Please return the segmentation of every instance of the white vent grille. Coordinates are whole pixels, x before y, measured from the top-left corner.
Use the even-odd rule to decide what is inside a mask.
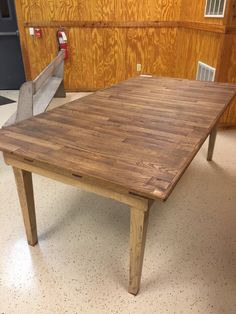
[[[225,8],[226,4],[226,0],[206,0],[205,15],[205,17],[224,17]]]
[[[214,81],[215,79],[215,75],[216,69],[204,63],[199,61],[198,64],[198,68],[197,73],[196,80],[207,81]]]

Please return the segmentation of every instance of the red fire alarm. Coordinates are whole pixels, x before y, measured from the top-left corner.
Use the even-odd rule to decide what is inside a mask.
[[[40,28],[36,28],[34,29],[35,37],[40,38],[42,38],[42,29]]]

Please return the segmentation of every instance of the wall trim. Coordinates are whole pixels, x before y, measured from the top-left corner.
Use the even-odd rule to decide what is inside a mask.
[[[81,28],[181,28],[192,29],[209,32],[224,34],[231,34],[236,33],[236,26],[230,26],[215,24],[204,23],[200,22],[182,21],[45,21],[43,22],[25,22],[24,25],[25,28],[31,27],[48,28],[70,28],[74,27]]]

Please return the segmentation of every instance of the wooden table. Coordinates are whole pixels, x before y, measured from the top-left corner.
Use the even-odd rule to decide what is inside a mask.
[[[150,205],[155,200],[166,200],[210,133],[208,160],[212,159],[216,135],[216,126],[219,119],[226,109],[236,92],[236,85],[156,77],[137,77],[37,116],[0,131],[0,148],[4,153],[5,162],[13,167],[28,241],[33,247],[37,242],[37,233],[31,172],[47,177],[108,197],[129,205],[131,210],[130,229],[130,269],[129,292],[136,295],[139,291]]]

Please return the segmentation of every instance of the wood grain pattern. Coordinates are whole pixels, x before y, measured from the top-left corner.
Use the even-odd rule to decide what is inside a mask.
[[[140,286],[142,272],[142,268],[145,248],[147,229],[148,228],[149,210],[145,212],[138,210],[134,208],[131,208],[130,217],[130,265],[129,288],[129,293],[137,296]]]
[[[227,82],[236,83],[236,74],[235,76],[236,70],[236,36],[232,35],[228,35],[224,37],[224,42],[222,46],[222,50],[221,57],[218,68],[219,76],[218,74],[217,80],[223,82]],[[236,124],[236,99],[234,99],[234,100],[225,113],[221,120],[223,126],[235,126]]]
[[[88,45],[92,51],[93,57],[94,59],[93,72],[89,72],[90,78],[92,73],[93,76],[94,74],[94,82],[93,86],[95,89],[99,89],[104,87],[104,38],[103,33],[104,35],[104,30],[102,29],[92,29],[92,41],[90,45]]]
[[[180,20],[186,20],[188,21],[191,16],[191,21],[196,22],[203,22],[207,24],[213,24],[218,25],[216,24],[224,25],[225,23],[225,18],[218,18],[204,17],[206,1],[196,1],[182,0],[181,7],[181,8]]]
[[[162,1],[161,2],[161,20],[171,20],[169,21],[175,20],[179,20],[180,18],[180,14],[182,2],[182,0],[176,0],[168,1],[164,0]]]
[[[231,57],[234,40],[228,41],[224,47],[228,33],[236,37],[236,24],[234,16],[236,0],[227,0],[225,19],[204,18],[205,0],[188,2],[188,0],[143,0],[139,1],[129,0],[92,0],[88,1],[84,0],[77,1],[73,0],[48,1],[42,0],[21,0],[16,2],[25,68],[28,79],[34,79],[42,70],[57,54],[56,29],[64,27],[69,39],[70,59],[66,61],[65,70],[65,88],[69,91],[91,91],[106,87],[125,79],[137,75],[137,63],[142,63],[142,73],[194,79],[196,74],[197,62],[202,61],[217,67],[217,81],[234,82],[235,77],[234,61]],[[227,111],[221,121],[225,125],[236,125],[236,103],[233,103]],[[38,26],[43,27],[43,38],[37,39],[29,36],[27,26]],[[221,54],[229,55],[229,60],[233,60],[230,64],[226,57],[227,69]]]
[[[127,189],[120,188],[109,183],[102,182],[96,179],[90,179],[75,173],[68,172],[64,170],[59,170],[54,166],[50,167],[49,165],[45,166],[39,162],[32,162],[32,160],[21,158],[5,153],[4,154],[4,159],[7,164],[12,166],[17,176],[17,182],[20,180],[20,188],[22,185],[22,179],[24,183],[23,188],[23,194],[21,189],[19,195],[20,201],[23,197],[24,202],[20,204],[25,215],[25,202],[24,198],[32,199],[32,192],[33,190],[31,177],[31,173],[34,173],[62,183],[74,186],[83,190],[91,192],[104,197],[113,199],[119,202],[124,203],[143,212],[147,211],[151,205],[151,202],[147,199],[131,193],[127,193]],[[31,235],[32,231],[36,232],[35,225],[35,217],[33,213],[32,218],[26,217],[26,230],[30,231],[26,233]],[[25,176],[23,178],[18,178],[18,174],[22,174],[23,172]],[[24,187],[29,181],[27,188]],[[28,216],[28,206],[26,213]],[[36,239],[34,234],[34,239]],[[18,182],[17,187],[19,186]]]
[[[25,33],[28,49],[28,57],[30,65],[30,79],[32,80],[37,77],[38,74],[56,57],[58,50],[58,46],[55,32],[51,29],[47,29],[42,30],[43,35],[43,39],[38,39],[34,37],[32,38],[26,30]]]
[[[213,67],[217,67],[218,63],[218,58],[220,54],[221,50],[221,44],[224,39],[223,35],[216,34],[208,32],[204,32],[197,30],[182,29],[178,31],[178,40],[177,53],[178,55],[177,60],[179,60],[176,65],[176,76],[182,77],[190,79],[196,79],[198,61],[201,61]]]
[[[173,52],[172,48],[176,43],[176,30],[172,29],[121,29],[116,28],[112,29],[102,29],[72,28],[67,30],[70,57],[65,63],[65,88],[68,90],[95,90],[106,87],[125,79],[137,75],[137,63],[142,63],[142,73],[149,73],[159,75],[174,76],[176,56]],[[31,67],[31,77],[34,79],[38,74],[57,54],[57,45],[55,35],[51,28],[49,33],[45,29],[43,32],[44,38],[40,41],[36,38],[32,40],[27,33],[27,39],[31,42],[29,46],[32,51],[29,56]],[[46,50],[52,52],[46,56],[41,63],[37,62]],[[49,41],[51,37],[55,37],[53,41]]]
[[[133,76],[138,74],[137,71],[137,64],[144,64],[145,60],[145,55],[144,51],[145,47],[143,37],[143,30],[141,29],[128,29],[127,34],[127,60],[126,65],[127,77],[129,78]]]
[[[236,25],[236,0],[232,0],[230,1],[231,3],[229,5],[229,12],[231,12],[231,14],[229,14],[229,18],[228,16],[230,23],[230,25]]]
[[[31,173],[26,171],[15,168],[13,168],[14,173],[16,182],[17,189],[22,211],[22,214],[24,222],[27,238],[29,245],[33,246],[37,244],[38,240],[37,235],[37,231],[36,220],[34,200],[32,180],[32,176]]]
[[[226,3],[225,13],[224,18],[224,22],[222,22],[226,25],[233,25],[233,21],[234,9],[234,4],[236,4],[235,0],[227,0]]]
[[[212,83],[155,77],[137,77],[51,111],[0,131],[0,147],[3,151],[32,161],[47,165],[90,178],[95,178],[124,188],[128,191],[152,199],[167,199],[171,192],[226,108],[236,91],[236,85]]]
[[[114,73],[115,80],[113,81],[118,82],[123,81],[127,79],[127,75],[126,70],[127,70],[126,66],[127,54],[127,48],[126,44],[127,40],[127,30],[123,30],[116,28],[114,31],[115,42],[114,49],[114,56],[115,62],[114,69],[115,75]]]
[[[140,286],[141,276],[145,245],[149,211],[152,201],[146,198],[141,197],[129,192],[122,188],[120,188],[109,183],[101,182],[95,178],[90,179],[74,173],[67,173],[64,169],[60,172],[56,171],[55,167],[47,165],[46,167],[37,162],[22,158],[22,159],[7,153],[4,153],[5,162],[13,167],[20,199],[27,237],[30,245],[35,245],[37,241],[36,219],[35,215],[33,190],[32,181],[32,172],[49,178],[55,180],[107,197],[129,205],[131,206],[130,213],[130,269],[129,292],[135,295],[138,293]]]
[[[103,66],[104,80],[104,86],[107,86],[112,85],[116,83],[116,78],[114,74],[115,72],[115,68],[116,64],[115,59],[115,31],[112,29],[106,29],[103,35],[104,39],[103,48],[103,58],[104,62]]]
[[[206,32],[219,33],[221,34],[236,33],[236,28],[234,25],[230,25],[212,24],[200,22],[186,21],[110,21],[90,20],[92,21],[78,20],[72,21],[66,20],[68,21],[47,21],[41,22],[37,21],[31,22],[25,22],[24,25],[26,27],[54,28],[62,28],[60,27],[67,28],[73,27],[86,28],[183,28],[188,29],[201,30]]]
[[[83,0],[78,1],[76,0],[48,0],[50,1],[42,0],[19,0],[24,11],[24,20],[30,22],[35,21],[40,22],[53,20],[57,21],[78,20],[102,20],[107,21],[111,20],[124,21],[151,20],[179,20],[181,0],[142,0],[138,1],[134,0],[89,0],[91,1]]]

